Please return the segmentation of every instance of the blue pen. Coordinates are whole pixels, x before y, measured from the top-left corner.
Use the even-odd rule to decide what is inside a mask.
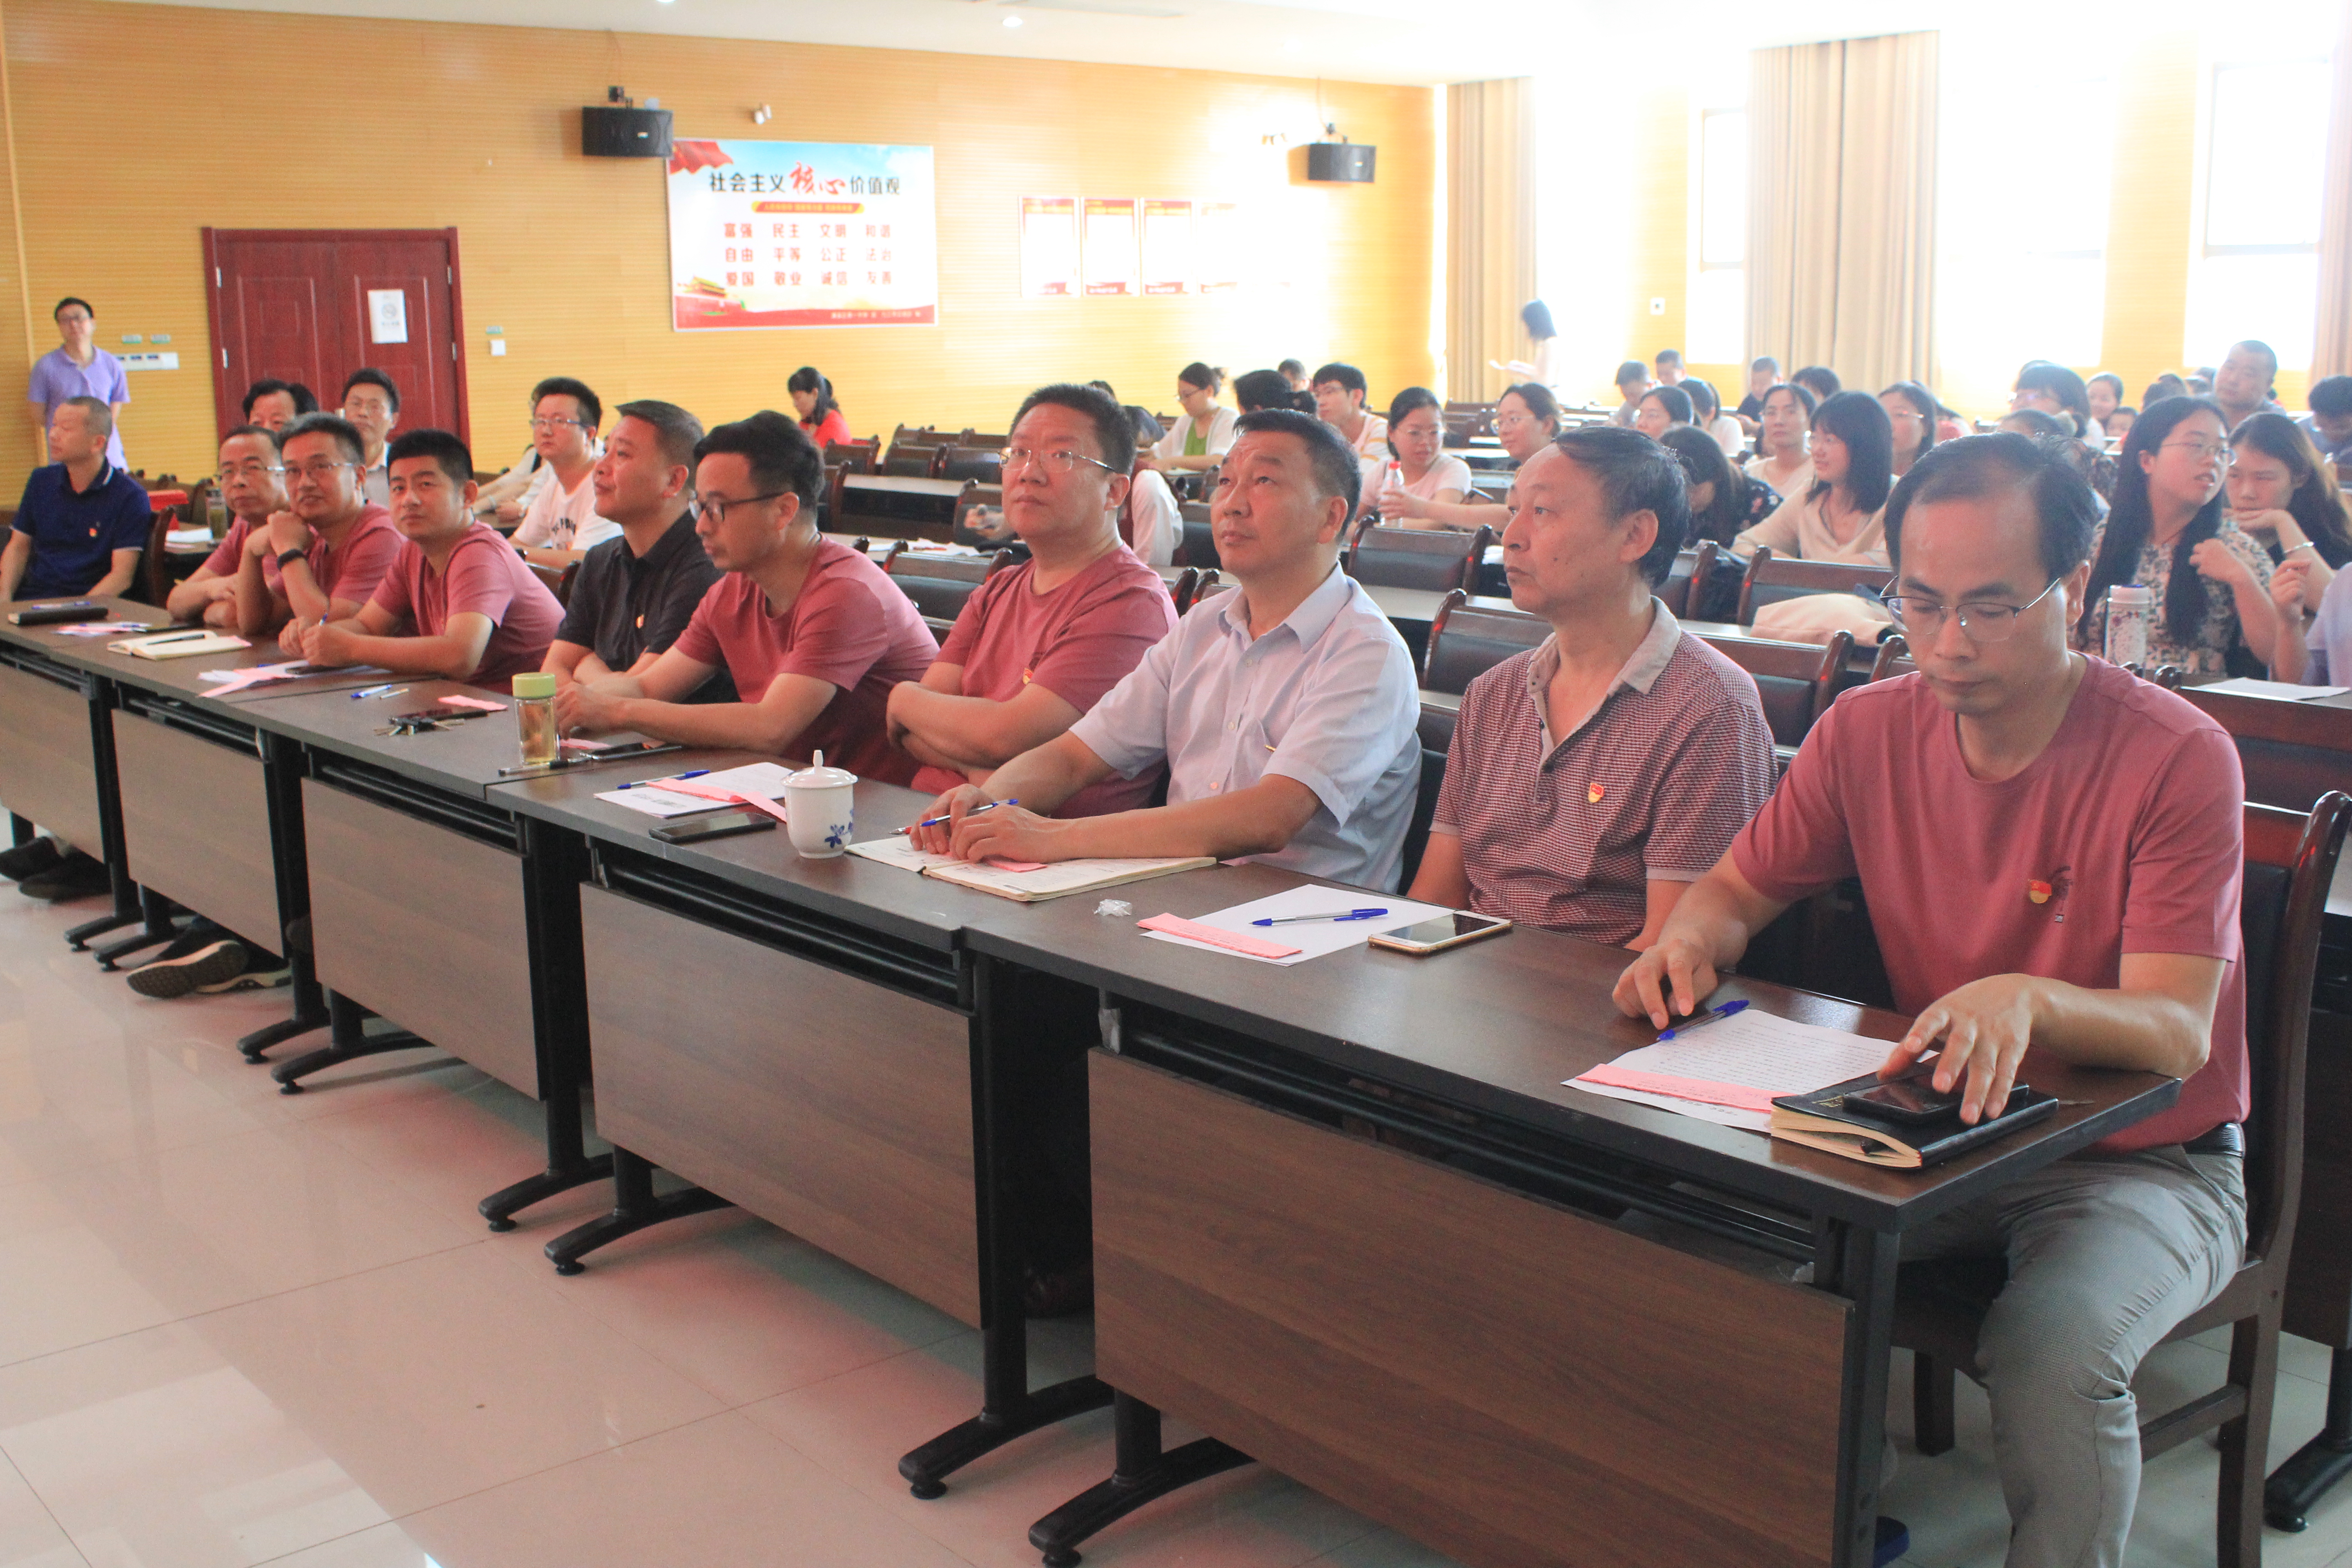
[[[355,690],[349,694],[352,700],[358,700],[386,697],[400,694],[406,691],[407,688],[385,684]]]
[[[1670,1040],[1708,1023],[1718,1021],[1737,1015],[1748,1007],[1749,1003],[1745,999],[1729,1002],[1719,1007],[1699,1015],[1684,1023],[1661,1032],[1655,1037],[1658,1041]]]
[[[665,784],[687,780],[704,776],[712,771],[705,768],[688,771],[677,774],[656,779],[621,784],[615,787],[623,790],[637,787],[657,787]]]
[[[1340,922],[1360,921],[1385,916],[1391,912],[1386,907],[1359,909],[1327,913],[1257,919],[1251,922],[1254,926],[1267,927],[1284,924],[1323,921]]]
[[[992,801],[974,807],[966,814],[967,818],[993,809],[1000,806],[1019,805],[1017,796],[1006,799]],[[949,823],[952,819],[948,815],[920,820],[913,827],[932,827]],[[896,831],[902,836],[910,833],[914,828],[903,827]]]

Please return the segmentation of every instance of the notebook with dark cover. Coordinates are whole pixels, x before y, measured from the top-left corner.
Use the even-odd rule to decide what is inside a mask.
[[[1769,1135],[1868,1163],[1901,1168],[1919,1168],[1939,1163],[2053,1115],[2060,1100],[2022,1084],[2014,1087],[2005,1113],[1970,1125],[1961,1122],[1957,1109],[1937,1121],[1908,1124],[1849,1108],[1845,1097],[1877,1088],[1882,1081],[1873,1073],[1808,1093],[1773,1099]]]

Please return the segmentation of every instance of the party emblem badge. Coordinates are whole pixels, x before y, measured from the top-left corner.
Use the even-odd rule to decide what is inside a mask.
[[[2033,904],[2040,905],[2048,902],[2053,892],[2053,885],[2048,881],[2034,879],[2027,883],[2027,896]]]
[[[1588,802],[1597,804],[1603,800],[1606,792],[1604,786],[1596,781],[1588,785]]]

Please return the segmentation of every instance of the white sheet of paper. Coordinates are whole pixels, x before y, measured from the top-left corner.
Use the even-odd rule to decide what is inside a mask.
[[[652,816],[666,818],[698,812],[724,809],[725,803],[678,794],[648,785],[597,793],[595,797]]]
[[[1892,1048],[1892,1042],[1786,1019],[1752,1007],[1734,1016],[1706,1026],[1687,1037],[1636,1048],[1619,1057],[1610,1065],[1632,1071],[1761,1089],[1776,1096],[1805,1093],[1876,1070]],[[1683,1100],[1661,1094],[1574,1080],[1563,1080],[1581,1091],[1658,1107],[1720,1124],[1766,1131],[1769,1113]]]
[[[726,802],[662,788],[656,783],[650,783],[599,793],[596,797],[655,817],[667,817],[724,808]],[[688,782],[699,786],[773,799],[784,795],[784,781],[793,770],[774,763],[758,763],[705,773]]]
[[[2326,686],[2305,685],[2245,678],[2234,678],[2207,684],[2196,689],[2205,691],[2269,698],[2276,700],[2303,700],[2345,694],[2352,689],[2345,686]]]
[[[771,763],[755,763],[710,773],[688,782],[715,789],[725,789],[746,795],[758,795],[772,799],[782,798],[785,792],[785,782],[796,770]]]
[[[1355,889],[1305,885],[1223,910],[1192,918],[1201,924],[1300,949],[1295,956],[1266,960],[1160,931],[1144,931],[1146,937],[1245,961],[1288,966],[1365,942],[1372,935],[1452,913],[1449,909]],[[1366,921],[1317,921],[1266,927],[1252,925],[1255,919],[1320,913],[1360,908],[1385,908],[1390,913]],[[1136,908],[1146,915],[1158,911],[1147,909],[1148,898]]]
[[[852,854],[919,873],[936,867],[953,868],[961,881],[1037,896],[1053,896],[1093,885],[1106,879],[1172,863],[1167,858],[1088,858],[1053,863],[1027,870],[1012,870],[986,863],[965,863],[951,856],[929,854],[914,847],[908,838],[896,833],[849,846]]]

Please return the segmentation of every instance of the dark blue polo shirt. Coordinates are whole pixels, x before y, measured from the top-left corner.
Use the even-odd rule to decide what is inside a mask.
[[[110,463],[104,466],[87,491],[75,492],[66,465],[53,464],[35,469],[28,478],[12,528],[30,538],[34,552],[17,593],[23,599],[84,595],[107,574],[114,550],[145,550],[151,530],[152,510],[145,491],[136,480]]]

